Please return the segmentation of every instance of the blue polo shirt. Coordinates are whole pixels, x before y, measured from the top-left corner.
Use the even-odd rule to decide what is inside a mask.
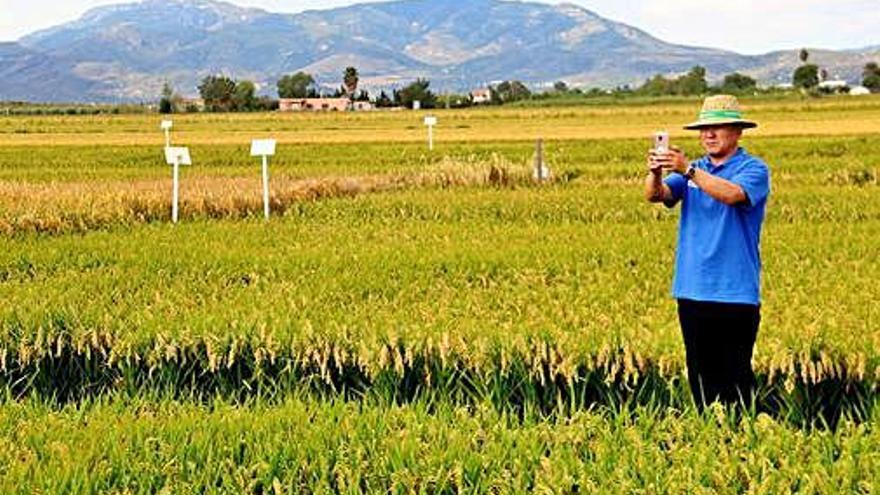
[[[718,166],[713,165],[707,156],[693,162],[699,169],[739,185],[748,197],[746,203],[730,206],[714,199],[680,174],[672,174],[664,180],[671,190],[674,200],[666,205],[671,208],[680,200],[682,204],[674,280],[672,293],[674,298],[701,301],[760,305],[761,274],[760,239],[766,204],[770,191],[770,176],[768,167],[763,161],[749,154],[741,147],[730,159]]]

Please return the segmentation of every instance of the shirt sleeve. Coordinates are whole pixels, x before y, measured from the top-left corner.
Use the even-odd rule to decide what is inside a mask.
[[[666,203],[666,206],[671,207],[683,198],[686,191],[687,183],[687,179],[679,173],[672,173],[664,179],[664,183],[669,187],[672,193],[672,200]]]
[[[770,192],[770,180],[768,167],[761,160],[755,160],[746,164],[744,168],[730,179],[730,181],[742,188],[747,197],[747,207],[750,208],[755,206],[766,200]]]

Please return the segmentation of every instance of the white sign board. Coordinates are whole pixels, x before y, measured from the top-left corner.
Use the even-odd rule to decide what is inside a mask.
[[[424,120],[424,124],[427,126],[433,126],[437,125],[438,120],[436,117],[432,116],[426,116]]]
[[[163,120],[160,126],[162,130],[170,130],[173,126],[173,122],[170,120]]]
[[[251,157],[264,156],[272,156],[275,154],[276,144],[276,140],[272,139],[266,139],[262,140],[252,140],[251,151]]]
[[[166,163],[170,165],[191,165],[192,163],[189,151],[187,147],[167,147],[165,150]]]
[[[416,100],[414,101],[413,102],[413,110],[420,110],[421,108],[421,102],[417,100]]]

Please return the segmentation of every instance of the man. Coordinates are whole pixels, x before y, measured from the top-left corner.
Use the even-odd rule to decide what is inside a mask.
[[[698,120],[684,128],[698,131],[706,156],[689,163],[681,149],[652,150],[649,155],[645,195],[648,202],[662,202],[670,209],[680,202],[682,206],[672,295],[677,299],[679,319],[684,339],[689,383],[698,407],[717,400],[726,404],[750,403],[756,385],[751,360],[760,321],[760,279],[761,275],[760,238],[770,186],[769,170],[764,162],[746,152],[738,145],[744,129],[758,127],[755,123],[744,119],[736,98],[724,94],[706,99]],[[669,175],[663,180],[663,171]]]

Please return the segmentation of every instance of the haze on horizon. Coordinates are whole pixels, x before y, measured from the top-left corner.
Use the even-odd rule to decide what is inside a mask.
[[[573,3],[591,10],[602,16],[637,27],[667,42],[724,49],[746,54],[761,54],[776,50],[801,48],[852,49],[880,44],[880,33],[876,28],[880,23],[880,11],[877,7],[877,0],[801,0],[796,3],[789,0],[740,0],[736,3],[722,2],[713,3],[702,0],[677,0],[673,3],[662,0],[568,0],[543,2],[552,4]],[[75,20],[88,10],[101,5],[131,3],[124,0],[3,0],[9,3],[0,12],[0,41],[13,41],[32,32]],[[268,11],[294,13],[312,9],[325,9],[365,2],[346,0],[225,0],[236,5],[261,8]]]

